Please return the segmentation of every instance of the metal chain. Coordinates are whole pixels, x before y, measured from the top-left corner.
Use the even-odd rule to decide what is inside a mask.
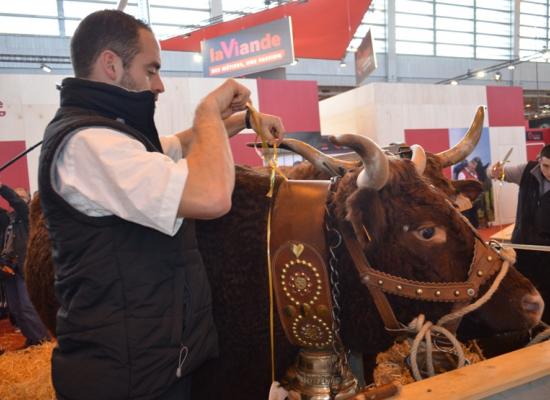
[[[344,378],[344,368],[347,364],[347,353],[343,350],[340,338],[341,324],[340,316],[341,312],[340,298],[341,294],[340,289],[340,278],[338,268],[338,259],[336,255],[336,250],[342,245],[342,236],[339,231],[331,227],[328,221],[330,215],[327,209],[327,220],[324,225],[328,236],[336,238],[334,242],[329,244],[329,258],[331,293],[332,303],[332,329],[333,333],[332,348],[337,357],[334,367],[334,373],[330,384],[331,390],[331,397],[335,397],[339,393],[342,382]]]

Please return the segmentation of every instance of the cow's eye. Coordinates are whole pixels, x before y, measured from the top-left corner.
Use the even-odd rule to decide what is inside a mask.
[[[423,226],[413,231],[413,234],[419,239],[425,242],[436,243],[442,243],[446,241],[446,234],[445,230],[439,227],[435,226]]]
[[[427,227],[429,228],[425,228],[420,231],[421,236],[425,239],[430,239],[434,236],[435,232],[435,228],[433,227]]]

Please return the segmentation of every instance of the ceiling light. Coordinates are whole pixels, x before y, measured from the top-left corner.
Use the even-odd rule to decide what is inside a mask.
[[[500,81],[502,77],[502,76],[500,72],[501,71],[497,71],[494,76],[495,81]]]
[[[342,67],[342,68],[347,66],[347,65],[344,59],[343,58],[340,62],[340,67]]]
[[[525,107],[527,108],[531,107],[531,104],[526,104]]]
[[[513,65],[509,65],[507,68],[510,70],[514,70],[515,68],[515,66]]]
[[[480,78],[484,78],[486,76],[486,72],[484,71],[478,71],[476,74],[477,77]]]
[[[51,73],[52,72],[52,68],[46,64],[42,63],[40,66],[40,67],[43,71],[47,73]]]
[[[199,53],[195,53],[193,56],[193,61],[199,63],[203,61],[203,58],[201,54]]]
[[[296,59],[295,59],[289,64],[292,66],[294,66],[298,64],[298,60]]]
[[[453,80],[449,83],[454,86],[458,85],[458,81],[454,80]]]

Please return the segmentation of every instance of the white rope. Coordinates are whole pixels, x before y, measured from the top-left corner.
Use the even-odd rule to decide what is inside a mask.
[[[424,341],[426,349],[426,362],[427,372],[429,376],[435,376],[435,371],[433,361],[433,353],[432,332],[442,335],[447,338],[452,345],[454,352],[458,358],[457,368],[463,367],[465,362],[464,352],[460,343],[450,331],[443,327],[446,323],[453,321],[477,309],[487,302],[496,291],[509,270],[510,265],[515,263],[515,251],[510,248],[502,249],[500,254],[503,259],[501,268],[490,287],[478,300],[473,303],[468,305],[457,311],[448,314],[439,319],[436,325],[426,320],[423,314],[420,315],[409,324],[410,331],[417,332],[411,347],[411,367],[413,376],[417,381],[423,379],[418,365],[417,356],[421,343]],[[550,335],[550,329],[548,334]]]
[[[426,364],[428,376],[435,376],[435,369],[433,363],[433,353],[432,332],[437,333],[446,337],[452,345],[458,358],[457,368],[463,367],[465,363],[465,359],[464,352],[460,343],[452,333],[442,326],[434,325],[430,321],[425,321],[425,317],[422,313],[414,320],[409,325],[410,328],[418,331],[411,347],[411,367],[413,376],[417,381],[423,379],[418,366],[417,356],[420,345],[424,341],[426,349]]]
[[[499,243],[500,246],[508,248],[512,248],[522,250],[538,251],[545,252],[550,252],[550,246],[538,245],[519,244],[515,243]]]
[[[509,266],[515,262],[515,252],[512,248],[501,249],[501,255],[504,259],[500,270],[493,282],[491,286],[486,293],[473,303],[468,305],[457,311],[443,316],[437,323],[437,325],[442,325],[462,317],[467,314],[479,308],[489,300],[496,291],[509,270]]]

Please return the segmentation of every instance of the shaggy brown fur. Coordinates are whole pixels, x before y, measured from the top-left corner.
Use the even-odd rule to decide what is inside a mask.
[[[197,235],[212,287],[214,317],[220,337],[220,357],[207,363],[196,372],[193,379],[193,399],[265,399],[271,382],[270,371],[267,274],[266,269],[266,219],[270,201],[266,197],[269,181],[268,177],[246,168],[237,168],[236,185],[233,197],[233,208],[226,216],[212,221],[197,221]],[[394,159],[390,162],[391,179],[380,191],[357,189],[355,182],[358,171],[351,171],[343,177],[328,205],[337,220],[345,219],[352,222],[346,229],[355,230],[361,239],[361,225],[365,225],[374,240],[370,244],[363,240],[364,250],[375,267],[393,274],[417,280],[438,282],[464,280],[473,254],[473,235],[459,215],[446,203],[443,195],[429,186],[426,180],[418,176],[411,161]],[[346,251],[340,246],[340,281],[342,296],[342,338],[347,349],[366,354],[375,354],[388,348],[394,340],[386,332],[366,288],[362,285]],[[512,270],[495,296],[479,313],[479,319],[495,330],[522,329],[534,322],[521,313],[521,298],[534,289],[517,271]],[[450,310],[449,304],[429,303],[391,297],[390,301],[399,319],[407,323],[421,312],[433,321]],[[280,379],[288,366],[293,362],[297,349],[289,345],[277,320],[275,333],[276,345],[276,375]],[[416,237],[414,231],[423,226],[437,226],[448,235],[445,243],[431,244]],[[40,287],[51,286],[51,274],[40,272],[44,279],[29,286],[31,293],[48,293]],[[41,258],[37,263],[32,256],[27,258],[29,271],[53,268]],[[56,309],[49,309],[43,319],[49,320]]]
[[[51,242],[48,235],[43,214],[41,209],[39,195],[34,196],[30,206],[29,225],[29,235],[26,259],[24,268],[25,270],[25,278],[31,300],[35,308],[49,331],[55,334],[56,321],[55,320],[56,310],[60,307],[56,299],[53,286],[54,276],[53,263],[51,253]]]

